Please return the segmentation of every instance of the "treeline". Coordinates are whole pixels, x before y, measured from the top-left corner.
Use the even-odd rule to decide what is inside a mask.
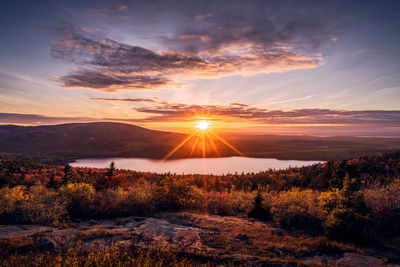
[[[152,182],[156,182],[166,177],[183,180],[200,188],[207,191],[228,192],[232,190],[249,192],[255,190],[268,191],[272,190],[276,191],[287,190],[293,188],[307,188],[317,190],[327,190],[333,188],[341,189],[345,175],[359,179],[364,186],[369,186],[374,184],[385,185],[390,183],[396,178],[400,177],[400,152],[398,152],[347,160],[330,161],[320,164],[298,168],[291,168],[284,170],[269,170],[257,173],[238,173],[222,175],[178,175],[170,173],[160,174],[125,170],[109,169],[84,168],[65,166],[47,165],[25,160],[19,160],[4,158],[0,158],[0,187],[21,185],[30,186],[36,184],[42,184],[56,188],[69,182],[83,182],[92,184],[96,189],[100,189],[131,186],[136,184],[140,178]]]

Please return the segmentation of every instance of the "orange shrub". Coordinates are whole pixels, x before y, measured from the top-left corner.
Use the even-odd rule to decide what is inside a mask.
[[[207,199],[207,205],[208,211],[212,214],[224,215],[228,215],[247,214],[251,209],[253,205],[253,201],[255,193],[251,192],[235,191],[230,192],[232,193],[222,192],[210,192],[205,194],[205,198]]]
[[[109,189],[95,193],[97,194],[93,203],[93,209],[98,216],[103,217],[131,216],[138,215],[150,215],[155,209],[155,202],[154,187],[148,182],[144,180],[138,186],[125,188],[119,187],[115,189]]]

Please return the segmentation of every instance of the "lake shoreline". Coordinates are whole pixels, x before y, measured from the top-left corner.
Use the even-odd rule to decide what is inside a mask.
[[[274,158],[267,158],[239,157],[202,158],[170,159],[165,161],[157,159],[139,158],[83,158],[70,163],[71,166],[78,167],[107,168],[111,162],[115,163],[116,168],[145,172],[161,173],[192,174],[206,174],[223,175],[235,173],[245,173],[258,172],[272,170],[279,170],[297,167],[303,167],[321,163],[324,161],[292,160],[282,160]]]

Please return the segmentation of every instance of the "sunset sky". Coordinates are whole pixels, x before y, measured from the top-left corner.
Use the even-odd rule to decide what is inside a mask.
[[[400,136],[400,1],[394,1],[208,1],[32,1],[2,0],[0,12],[0,124],[39,125],[72,122],[100,121],[104,120],[131,123],[155,129],[186,132],[196,121],[205,117],[216,128],[232,132],[335,135],[339,134]]]

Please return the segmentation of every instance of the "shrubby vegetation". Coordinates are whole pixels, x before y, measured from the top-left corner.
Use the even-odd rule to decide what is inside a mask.
[[[83,250],[79,244],[75,247],[65,248],[57,252],[38,253],[32,252],[25,255],[20,254],[4,255],[0,254],[0,266],[87,266],[206,266],[217,265],[212,263],[202,264],[186,257],[178,255],[174,252],[168,249],[152,249],[154,248],[143,249],[135,247],[117,247],[112,243],[107,247],[103,247],[93,252]]]
[[[158,212],[173,211],[191,211],[222,215],[248,216],[259,220],[270,221],[281,227],[314,235],[326,235],[331,238],[357,242],[365,239],[367,233],[376,233],[376,237],[399,235],[400,230],[397,222],[400,218],[400,153],[394,153],[343,161],[332,161],[307,167],[247,174],[231,174],[219,176],[209,175],[184,175],[147,173],[115,169],[113,165],[106,169],[84,168],[73,168],[69,166],[59,166],[45,165],[24,160],[0,159],[0,220],[4,223],[27,223],[56,224],[77,219],[100,218],[113,218],[121,216],[152,215]]]
[[[6,187],[0,189],[0,220],[4,223],[22,223],[45,224],[55,224],[67,220],[68,216],[66,201],[64,199],[60,194],[41,185],[36,185],[29,188],[22,186],[17,186],[12,188]]]
[[[355,178],[350,178],[347,174],[343,183],[343,188],[338,192],[337,199],[337,205],[332,208],[324,224],[325,231],[327,235],[333,238],[345,240],[348,239],[361,240],[363,237],[365,227],[368,221],[368,208],[364,200],[364,194],[361,190],[361,183]]]
[[[365,189],[364,194],[364,198],[367,206],[369,210],[369,215],[375,226],[376,231],[380,234],[391,235],[398,235],[400,231],[400,223],[399,225],[400,217],[400,180],[396,180],[392,183],[384,186],[375,185],[369,188]]]
[[[274,220],[279,226],[290,229],[300,230],[315,234],[321,233],[321,226],[324,219],[320,203],[318,199],[320,193],[309,189],[302,190],[295,188],[288,191],[283,191],[271,197],[271,209]]]

